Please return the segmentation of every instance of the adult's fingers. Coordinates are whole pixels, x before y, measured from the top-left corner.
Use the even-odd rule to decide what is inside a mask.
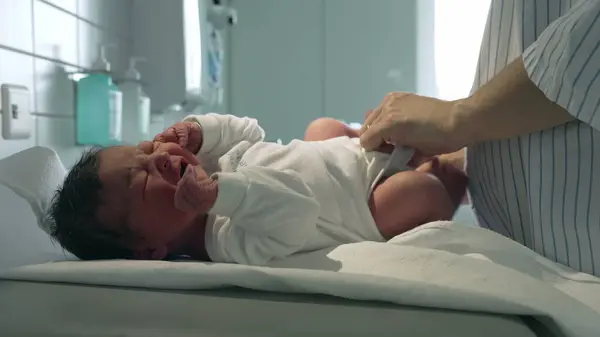
[[[377,108],[372,110],[367,114],[364,122],[360,130],[359,134],[362,134],[367,131],[368,128],[370,128],[374,121],[377,120],[378,116],[380,115],[382,111],[381,106]]]
[[[372,150],[377,148],[388,141],[393,140],[393,124],[388,121],[379,121],[367,127],[360,137],[361,146],[367,150]]]
[[[391,154],[395,148],[395,147],[393,144],[385,143],[383,144],[382,144],[373,151],[375,151],[384,153],[389,154]]]
[[[365,121],[362,127],[361,126],[360,134],[364,133],[369,128],[379,119],[384,112],[384,107],[388,106],[388,103],[391,97],[388,93],[384,98],[381,103],[378,107],[370,111],[366,117]]]
[[[379,106],[371,113],[367,115],[367,117],[363,126],[361,129],[361,133],[365,132],[367,128],[381,120],[386,115],[392,111],[396,102],[406,96],[410,95],[409,93],[401,92],[391,92],[386,95]]]

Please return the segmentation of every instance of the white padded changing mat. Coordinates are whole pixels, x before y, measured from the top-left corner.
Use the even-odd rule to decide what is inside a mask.
[[[483,333],[487,337],[538,337],[547,335],[535,334],[517,317],[387,305],[386,304],[330,298],[322,296],[303,296],[287,294],[277,294],[237,289],[213,291],[170,291],[24,282],[20,281],[0,281],[0,333],[4,336],[85,337],[106,336],[148,337],[301,337],[309,336],[346,337],[362,337],[366,336],[389,337],[405,336],[418,337],[481,337]]]
[[[22,267],[0,274],[5,279],[72,283],[160,289],[197,290],[235,286],[250,289],[286,293],[323,294],[349,299],[381,301],[414,306],[516,315],[547,317],[553,319],[566,336],[581,337],[600,337],[600,279],[555,264],[512,241],[490,231],[446,222],[438,222],[425,225],[397,237],[387,243],[366,242],[344,245],[329,251],[314,252],[275,263],[270,267],[252,267],[239,265],[149,261],[102,261],[90,262],[70,261]]]

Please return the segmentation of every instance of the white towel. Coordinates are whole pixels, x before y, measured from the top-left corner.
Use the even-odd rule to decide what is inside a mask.
[[[50,231],[45,221],[45,214],[55,191],[62,183],[67,172],[55,151],[49,148],[36,146],[25,150],[0,160],[0,183],[7,186],[18,195],[26,200],[29,204],[38,221],[38,225],[47,233]]]
[[[310,253],[273,263],[271,267],[251,267],[238,265],[189,262],[131,261],[61,262],[21,267],[0,275],[9,279],[168,289],[208,289],[231,286],[278,292],[325,294],[357,300],[376,300],[407,305],[552,318],[567,337],[599,337],[600,331],[600,279],[553,263],[511,240],[487,230],[448,222],[434,222],[403,234],[386,243],[366,242],[343,245],[334,249]]]

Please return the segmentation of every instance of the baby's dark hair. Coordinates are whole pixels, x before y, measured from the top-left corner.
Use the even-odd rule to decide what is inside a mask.
[[[103,188],[99,175],[100,155],[103,149],[93,149],[85,152],[69,172],[62,185],[55,193],[47,214],[47,218],[51,229],[51,236],[64,248],[82,260],[115,259],[133,258],[133,252],[123,244],[122,234],[110,229],[99,220],[98,211],[103,201],[101,193]],[[126,226],[119,226],[118,228],[126,228]]]

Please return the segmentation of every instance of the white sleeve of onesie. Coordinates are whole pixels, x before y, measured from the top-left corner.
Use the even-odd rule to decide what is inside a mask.
[[[319,214],[320,206],[310,188],[295,172],[287,170],[282,171],[263,167],[244,167],[236,172],[226,172],[216,173],[219,189],[218,196],[215,204],[209,213],[228,218],[227,222],[212,233],[213,238],[207,238],[215,243],[219,262],[230,262],[253,265],[264,265],[274,259],[284,258],[300,250],[314,232]]]
[[[235,146],[241,142],[246,141],[253,144],[264,140],[265,133],[258,123],[256,119],[223,114],[210,113],[203,115],[192,115],[185,118],[184,121],[196,122],[201,126],[203,134],[203,141],[198,155],[207,156],[213,158],[219,158],[228,152]]]

